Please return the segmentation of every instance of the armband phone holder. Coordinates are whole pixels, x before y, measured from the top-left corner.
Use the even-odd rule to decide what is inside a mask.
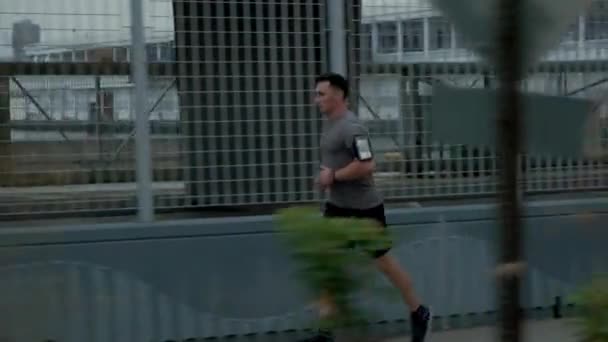
[[[373,153],[371,148],[371,144],[367,136],[356,136],[354,140],[354,150],[356,158],[361,161],[365,161],[373,159]]]

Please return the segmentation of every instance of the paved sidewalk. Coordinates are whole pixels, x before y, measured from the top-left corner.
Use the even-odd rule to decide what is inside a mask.
[[[576,322],[572,320],[549,320],[545,321],[533,321],[525,323],[525,342],[579,342],[582,340],[577,337],[577,331]],[[467,329],[433,333],[428,340],[428,342],[476,342],[499,341],[497,327],[481,327],[479,328]],[[410,342],[409,337],[404,337],[386,340],[385,342]]]

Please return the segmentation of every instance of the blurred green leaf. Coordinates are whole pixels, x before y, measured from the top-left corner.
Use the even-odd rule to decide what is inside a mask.
[[[373,282],[372,272],[376,272],[369,254],[375,250],[389,247],[392,242],[390,235],[373,220],[353,218],[324,218],[317,207],[298,206],[280,210],[275,216],[277,227],[290,251],[291,255],[296,262],[298,274],[307,287],[315,293],[326,291],[332,295],[337,315],[320,323],[326,328],[364,323],[365,313],[360,310],[354,301],[355,294],[363,289],[381,291]]]
[[[580,307],[580,314],[577,320],[580,333],[581,341],[586,342],[608,342],[608,275],[599,275],[594,278],[590,284],[585,287],[573,297],[574,302]]]

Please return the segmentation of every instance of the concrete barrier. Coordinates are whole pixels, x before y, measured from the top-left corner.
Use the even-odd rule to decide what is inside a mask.
[[[9,341],[53,339],[59,341],[158,341],[196,337],[235,336],[306,329],[314,320],[313,298],[294,276],[294,266],[274,231],[271,215],[155,222],[151,224],[121,223],[73,226],[51,226],[1,229],[0,235],[0,330]],[[413,273],[416,287],[424,300],[434,308],[436,329],[449,329],[487,323],[495,319],[496,301],[494,271],[498,245],[497,236],[496,208],[490,204],[391,209],[387,216],[397,243],[392,253]],[[525,309],[551,309],[559,296],[564,306],[569,303],[569,296],[594,273],[608,270],[608,250],[604,247],[608,236],[608,199],[530,202],[526,207],[525,228],[528,269],[523,288]],[[392,322],[407,318],[407,310],[399,300],[362,293],[360,303],[371,311],[370,322]],[[378,284],[389,284],[378,275]]]

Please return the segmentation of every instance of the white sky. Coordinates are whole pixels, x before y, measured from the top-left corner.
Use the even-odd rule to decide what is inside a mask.
[[[24,19],[29,19],[41,26],[41,43],[53,46],[71,45],[87,42],[104,42],[122,40],[127,40],[130,34],[129,30],[130,16],[130,0],[0,0],[0,58],[6,58],[12,56],[11,39],[12,23]],[[145,0],[147,35],[172,35],[173,26],[171,0]],[[430,7],[429,0],[363,0],[363,12],[365,16],[387,13],[403,12]]]
[[[0,0],[0,58],[12,56],[11,39],[12,23],[24,19],[29,19],[41,26],[41,43],[56,46],[95,42],[104,42],[128,39],[130,33],[129,29],[130,21],[130,0]],[[159,35],[163,34],[172,35],[173,25],[171,0],[144,0],[145,15],[145,24],[148,29],[147,34]]]

